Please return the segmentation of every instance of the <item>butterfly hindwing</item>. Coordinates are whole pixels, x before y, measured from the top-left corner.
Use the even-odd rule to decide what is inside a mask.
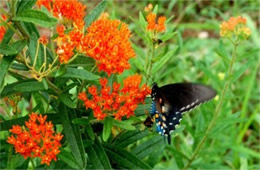
[[[168,136],[168,143],[171,143],[170,133],[174,131],[180,122],[182,118],[182,113],[189,111],[194,108],[200,104],[209,100],[213,98],[216,94],[215,90],[207,86],[199,84],[191,83],[175,83],[177,84],[172,84],[160,87],[160,88],[155,84],[153,87],[151,96],[153,101],[152,109],[154,113],[151,116],[155,115],[156,121],[157,130],[161,135]]]

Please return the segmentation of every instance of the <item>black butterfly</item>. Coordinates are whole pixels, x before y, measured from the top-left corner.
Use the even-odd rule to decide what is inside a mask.
[[[151,92],[152,102],[150,117],[148,117],[144,123],[146,126],[151,127],[151,123],[153,123],[151,116],[152,117],[155,117],[157,130],[158,133],[164,136],[168,136],[168,143],[171,144],[171,139],[170,134],[175,130],[177,126],[180,122],[182,118],[182,114],[211,99],[216,95],[216,91],[210,87],[204,85],[193,83],[178,83],[174,84],[171,84],[159,87],[155,83],[152,88],[152,94]]]

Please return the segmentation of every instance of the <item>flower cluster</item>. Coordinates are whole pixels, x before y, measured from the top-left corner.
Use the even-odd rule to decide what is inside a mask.
[[[1,26],[1,21],[0,23],[0,42],[1,42],[6,32],[6,28],[3,26]],[[4,15],[1,16],[3,20],[6,20],[6,16]]]
[[[147,30],[152,31],[160,32],[164,32],[166,28],[165,29],[165,25],[166,17],[164,16],[160,16],[158,19],[158,23],[156,23],[156,14],[151,12],[149,12],[149,13],[146,17],[148,23],[147,28]]]
[[[60,142],[63,137],[63,135],[59,134],[60,133],[54,134],[53,125],[51,122],[46,122],[47,116],[45,115],[46,116],[39,115],[35,113],[33,113],[28,116],[30,117],[29,121],[25,122],[26,128],[24,126],[22,127],[18,125],[13,125],[12,129],[8,130],[14,134],[8,138],[7,141],[10,144],[14,145],[16,152],[16,153],[20,153],[25,159],[28,157],[37,157],[41,158],[42,162],[40,163],[49,165],[52,160],[57,160],[56,156],[60,151],[59,149],[61,145]]]
[[[101,89],[102,90],[98,91],[96,86],[92,86],[88,88],[88,92],[93,98],[89,99],[84,91],[78,95],[78,99],[83,100],[87,110],[88,108],[93,109],[94,115],[97,119],[102,120],[109,115],[114,115],[115,119],[121,120],[125,116],[128,118],[134,115],[134,111],[137,107],[140,102],[144,102],[145,96],[151,92],[150,88],[146,85],[144,85],[140,88],[141,79],[141,75],[134,75],[129,77],[124,80],[124,87],[120,89],[120,84],[114,82],[112,89],[107,84],[108,80],[104,78],[105,79],[100,79]]]
[[[130,65],[128,62],[129,59],[135,56],[135,53],[133,49],[129,40],[130,36],[130,31],[125,23],[123,23],[118,20],[112,20],[102,17],[102,18],[94,22],[88,27],[86,36],[84,38],[83,51],[85,51],[87,55],[95,59],[98,67],[100,71],[105,71],[109,75],[112,73],[122,73],[125,69],[129,69]]]
[[[84,24],[83,17],[84,19],[86,6],[76,0],[37,0],[37,4],[39,7],[44,6],[50,11],[52,11],[54,16],[58,18],[64,17],[66,19],[73,21],[73,22],[79,29],[83,28]]]
[[[227,22],[223,22],[220,26],[220,36],[225,37],[226,37],[230,38],[234,36],[241,37],[244,39],[246,39],[250,36],[251,32],[249,28],[246,25],[246,19],[240,16],[236,17],[231,17]]]
[[[63,25],[58,25],[56,28],[57,34],[58,32],[58,37],[55,41],[57,42],[57,53],[59,56],[59,61],[62,63],[67,63],[71,58],[74,54],[74,50],[77,49],[75,50],[81,51],[81,46],[83,38],[83,32],[76,27],[68,34],[66,34],[64,33],[65,29],[65,26]]]

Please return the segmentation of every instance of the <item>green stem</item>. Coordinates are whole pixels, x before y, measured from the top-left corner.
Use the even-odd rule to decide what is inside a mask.
[[[184,168],[184,170],[188,169],[189,168],[191,164],[194,160],[199,152],[206,141],[210,132],[214,126],[218,117],[218,116],[220,113],[222,108],[223,100],[225,96],[227,90],[228,90],[230,82],[230,78],[232,74],[233,70],[233,65],[235,62],[237,54],[236,53],[238,45],[238,43],[233,43],[234,47],[233,54],[232,53],[232,58],[231,62],[229,66],[228,73],[226,77],[227,79],[222,90],[219,101],[212,119],[201,140],[195,149],[194,153],[193,154],[188,162]]]
[[[41,43],[37,42],[36,52],[34,58],[33,68],[35,68],[36,63],[38,56],[38,55],[40,44]]]
[[[155,43],[152,44],[151,59],[148,55],[146,58],[146,71],[147,69],[146,76],[146,85],[148,82],[150,77],[152,66],[153,61],[152,60],[154,56],[155,50]]]
[[[35,165],[32,158],[30,158],[30,161],[32,165],[32,169],[34,170],[35,169]]]
[[[46,79],[46,80],[50,88],[52,88],[58,95],[62,93],[62,91],[55,85],[47,78]]]
[[[0,11],[0,13],[4,14],[7,18],[10,18],[10,16],[8,12],[6,12],[1,6]]]

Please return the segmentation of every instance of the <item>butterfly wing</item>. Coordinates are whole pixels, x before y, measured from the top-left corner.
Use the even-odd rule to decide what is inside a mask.
[[[176,127],[180,122],[182,118],[182,113],[189,111],[194,108],[200,104],[205,102],[213,98],[216,94],[215,90],[208,86],[192,83],[175,83],[177,84],[172,84],[164,86],[160,88],[156,85],[152,88],[152,97],[154,104],[155,102],[156,114],[155,114],[157,125],[157,131],[161,134],[168,137],[168,143],[171,143],[170,133],[174,131]]]

